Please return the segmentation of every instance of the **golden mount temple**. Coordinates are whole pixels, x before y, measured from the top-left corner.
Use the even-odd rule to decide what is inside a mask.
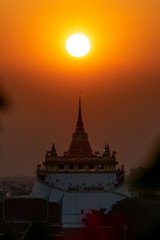
[[[37,164],[37,169],[35,182],[31,198],[41,198],[51,202],[60,203],[61,205],[62,228],[83,228],[84,226],[82,220],[86,214],[92,209],[98,210],[102,208],[110,209],[113,204],[129,196],[125,181],[124,166],[122,165],[121,169],[117,167],[118,163],[116,160],[116,154],[115,150],[111,155],[110,149],[108,144],[105,145],[102,156],[97,152],[93,153],[88,139],[88,135],[85,130],[82,118],[81,105],[81,99],[79,99],[78,119],[75,131],[72,136],[72,140],[68,152],[64,152],[63,156],[58,156],[56,152],[55,146],[53,143],[51,151],[46,151],[45,161],[41,164]]]

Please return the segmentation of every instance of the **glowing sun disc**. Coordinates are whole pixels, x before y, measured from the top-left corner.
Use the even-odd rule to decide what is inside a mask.
[[[91,45],[89,40],[85,35],[78,33],[76,34],[74,34],[69,37],[66,43],[66,48],[69,54],[75,57],[81,57],[85,55],[89,52],[90,48]]]

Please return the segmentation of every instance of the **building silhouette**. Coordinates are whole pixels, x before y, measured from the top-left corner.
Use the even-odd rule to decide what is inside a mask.
[[[62,223],[62,229],[75,228],[83,228],[84,226],[82,220],[87,213],[92,209],[97,209],[106,208],[108,211],[114,203],[129,196],[126,186],[124,170],[123,164],[121,168],[117,168],[118,163],[116,159],[116,152],[111,153],[110,148],[108,144],[105,145],[102,156],[97,152],[93,152],[88,139],[88,135],[85,130],[82,117],[81,104],[81,100],[79,97],[79,103],[78,118],[75,131],[72,136],[72,140],[68,151],[62,156],[57,155],[55,146],[53,143],[51,150],[46,152],[45,160],[42,164],[38,164],[37,167],[36,177],[31,198],[41,198],[51,202],[59,203],[62,207],[61,211]]]

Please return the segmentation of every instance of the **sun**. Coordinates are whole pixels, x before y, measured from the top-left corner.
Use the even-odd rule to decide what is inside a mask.
[[[82,57],[86,55],[89,51],[91,46],[90,41],[86,36],[80,33],[78,33],[71,35],[67,40],[66,44],[66,48],[69,54],[75,57]]]

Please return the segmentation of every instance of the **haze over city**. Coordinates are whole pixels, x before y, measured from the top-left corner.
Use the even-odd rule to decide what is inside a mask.
[[[67,1],[61,0],[57,1],[43,0],[36,1],[0,0],[0,80],[5,95],[9,102],[9,107],[6,112],[1,112],[0,158],[1,160],[0,175],[34,175],[37,164],[43,162],[46,150],[50,150],[53,142],[59,155],[68,150],[71,140],[72,134],[75,130],[78,112],[78,106],[79,92],[81,92],[82,114],[85,129],[88,134],[92,150],[102,152],[105,144],[109,143],[111,150],[117,152],[117,160],[120,164],[124,164],[127,172],[131,168],[143,165],[154,144],[160,136],[160,113],[159,109],[160,97],[159,93],[160,87],[160,50],[159,46],[160,38],[160,23],[159,18],[160,4],[159,0],[111,1]],[[81,32],[90,39],[91,45],[89,53],[81,58],[76,58],[68,54],[65,44],[70,35]]]

